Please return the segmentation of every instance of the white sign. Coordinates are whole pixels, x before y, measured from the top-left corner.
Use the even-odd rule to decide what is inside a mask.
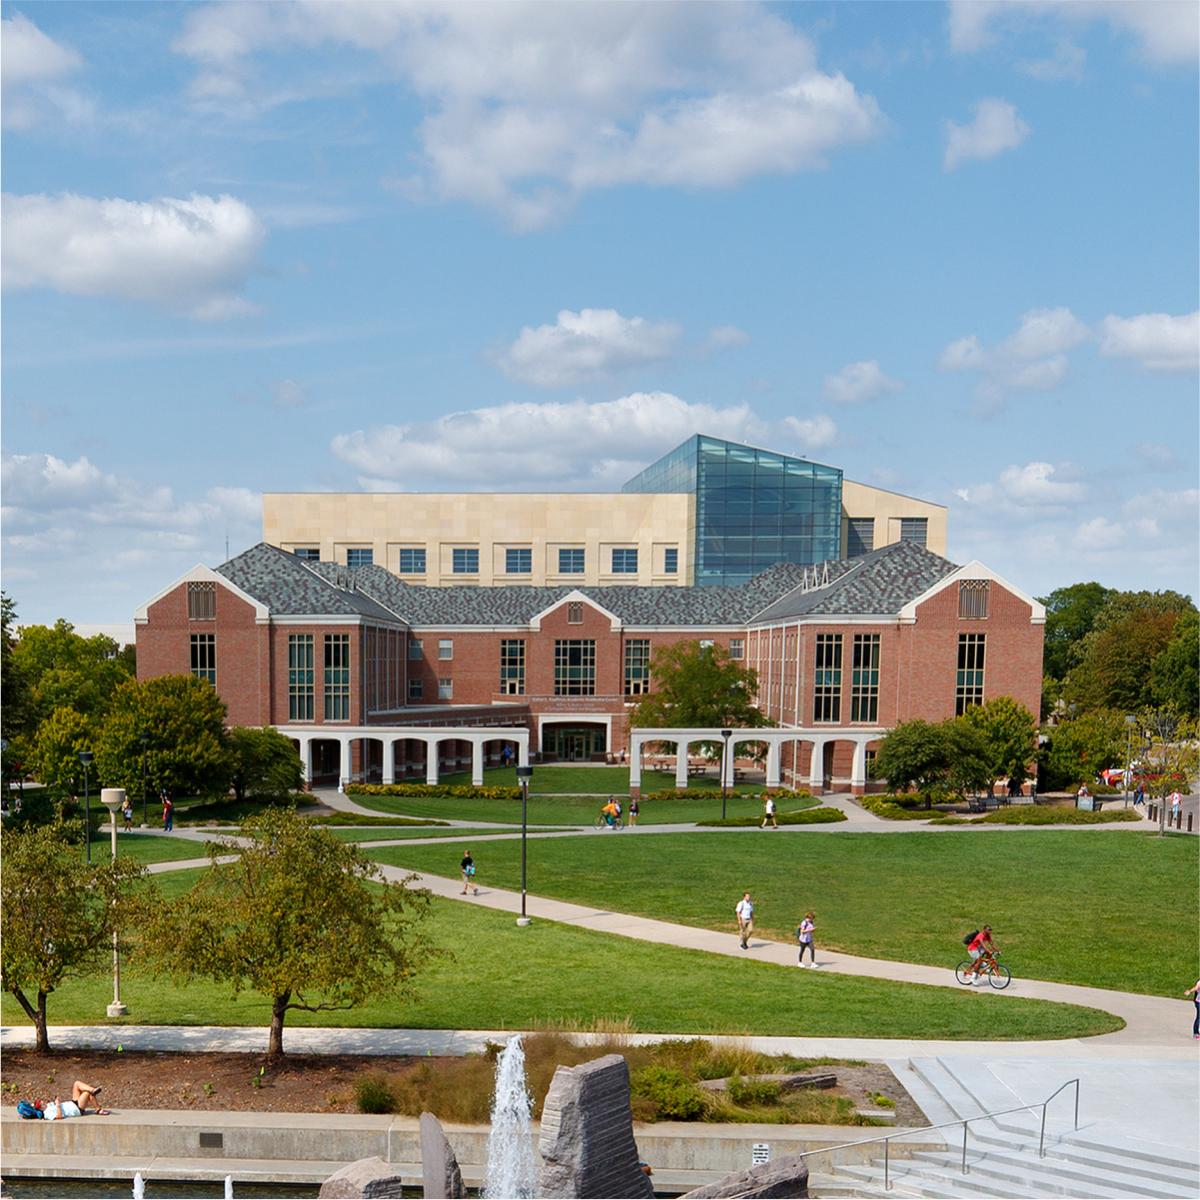
[[[770,1145],[767,1143],[754,1143],[752,1146],[752,1158],[751,1163],[752,1167],[767,1164],[770,1160]]]

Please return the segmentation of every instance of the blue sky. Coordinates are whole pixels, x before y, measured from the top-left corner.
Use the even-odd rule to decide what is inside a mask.
[[[853,478],[948,504],[951,559],[980,559],[1035,595],[1075,581],[1197,592],[1197,455],[1197,10],[1192,3],[954,4],[218,4],[20,3],[3,5],[3,576],[23,621],[128,622],[135,607],[197,561],[215,564],[259,538],[262,490],[607,490],[697,430],[832,462]]]

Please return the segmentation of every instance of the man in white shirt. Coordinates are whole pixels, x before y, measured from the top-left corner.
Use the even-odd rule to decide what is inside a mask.
[[[772,828],[778,829],[776,811],[774,798],[769,795],[764,795],[764,816],[760,828],[766,828],[768,821],[771,823]]]
[[[738,924],[740,939],[740,945],[743,950],[748,949],[748,939],[753,932],[753,904],[748,890],[734,909]]]

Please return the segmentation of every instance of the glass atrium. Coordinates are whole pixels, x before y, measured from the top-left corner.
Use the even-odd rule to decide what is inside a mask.
[[[629,480],[621,490],[634,493],[695,493],[696,501],[695,583],[701,585],[737,585],[779,562],[810,564],[840,557],[842,472],[836,468],[697,434]]]

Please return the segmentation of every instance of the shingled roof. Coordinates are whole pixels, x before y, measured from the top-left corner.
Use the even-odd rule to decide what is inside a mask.
[[[573,594],[582,594],[629,626],[741,627],[811,615],[896,615],[904,605],[955,570],[955,565],[913,543],[892,544],[859,558],[809,566],[777,564],[740,586],[645,587],[641,586],[473,586],[433,587],[409,584],[378,565],[351,569],[337,564],[308,562],[261,542],[216,570],[279,615],[354,615],[401,621],[413,626],[525,626],[537,615]]]

